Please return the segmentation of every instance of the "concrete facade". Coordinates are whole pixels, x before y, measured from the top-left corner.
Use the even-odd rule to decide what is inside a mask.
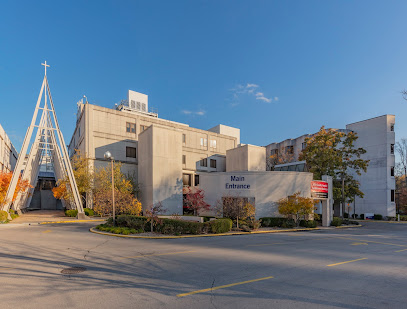
[[[221,203],[222,197],[229,196],[247,198],[249,202],[254,204],[256,209],[255,215],[257,219],[263,217],[279,217],[277,201],[282,198],[292,195],[297,192],[301,192],[301,195],[305,197],[311,197],[311,188],[310,184],[313,177],[312,173],[294,172],[282,172],[266,171],[262,172],[256,171],[235,171],[237,172],[214,173],[204,173],[200,174],[200,188],[205,191],[205,201],[213,207]]]
[[[360,189],[365,195],[363,199],[356,198],[355,207],[355,211],[352,204],[347,210],[351,213],[361,214],[368,213],[376,213],[385,216],[395,216],[396,209],[395,204],[395,179],[394,174],[395,158],[394,154],[395,136],[394,128],[395,120],[395,115],[385,115],[381,116],[346,125],[346,129],[338,129],[338,131],[346,133],[352,131],[357,132],[358,138],[354,147],[363,147],[367,152],[361,158],[370,160],[369,166],[366,173],[359,176],[354,172],[354,176],[361,184]],[[275,170],[304,170],[304,162],[299,162],[298,158],[305,145],[305,138],[313,136],[310,134],[306,134],[294,139],[290,139],[277,143],[272,143],[266,146],[268,156],[276,154],[276,152],[286,154],[291,151],[293,155],[286,158],[291,163],[277,165]],[[335,215],[340,215],[337,208]]]
[[[18,155],[18,153],[13,145],[10,140],[8,136],[1,125],[0,126],[0,171],[5,172],[9,172],[14,170],[17,161]]]
[[[266,171],[266,148],[258,146],[251,145],[245,144],[247,145],[241,145],[233,149],[227,150],[226,155],[226,172],[235,171]]]
[[[144,210],[158,203],[162,204],[166,214],[183,214],[183,194],[182,166],[180,158],[182,155],[182,131],[178,129],[159,126],[160,125],[152,125],[139,135],[139,163],[138,174],[141,181],[140,186],[142,192],[141,200]]]

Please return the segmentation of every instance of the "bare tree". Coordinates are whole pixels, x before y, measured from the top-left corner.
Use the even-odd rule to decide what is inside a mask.
[[[398,168],[402,170],[406,181],[407,181],[407,139],[403,138],[398,142],[396,144],[396,150],[399,155],[400,162],[398,164]]]
[[[404,90],[400,93],[402,93],[404,99],[407,100],[407,90]]]

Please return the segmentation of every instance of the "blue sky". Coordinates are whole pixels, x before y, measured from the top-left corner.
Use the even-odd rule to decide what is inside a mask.
[[[48,76],[58,117],[65,139],[69,141],[75,125],[76,102],[85,94],[90,103],[108,107],[125,98],[128,89],[149,94],[149,105],[158,109],[160,117],[189,124],[194,127],[208,129],[220,123],[241,128],[241,142],[262,145],[316,131],[323,125],[342,128],[349,123],[385,114],[396,114],[396,139],[407,137],[407,102],[403,101],[400,91],[407,88],[407,17],[407,1],[324,1],[196,1],[5,1],[0,11],[0,122],[19,151],[31,118],[43,77],[43,68],[40,64],[45,60],[51,65]]]

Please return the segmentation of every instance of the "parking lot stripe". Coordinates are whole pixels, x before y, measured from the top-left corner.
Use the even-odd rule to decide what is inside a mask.
[[[395,251],[393,252],[398,252],[407,251],[407,249],[404,249]]]
[[[358,259],[347,261],[337,263],[333,264],[326,265],[329,267],[335,266],[348,263],[354,262],[367,259],[368,258],[361,258],[359,259]]]
[[[44,230],[46,231],[42,231],[42,233],[48,233],[53,231],[50,230]]]
[[[284,243],[270,243],[266,244],[262,244],[248,245],[245,247],[251,247],[262,246],[266,246],[280,244],[286,244]]]
[[[123,259],[141,258],[145,257],[154,256],[173,255],[187,253],[197,252],[196,251],[195,249],[194,251],[190,251],[174,252],[169,253],[153,254],[140,255],[136,256],[124,257],[120,257]]]
[[[195,294],[202,293],[215,290],[220,289],[226,288],[234,286],[241,285],[254,282],[266,280],[273,278],[274,277],[270,276],[268,277],[267,277],[256,279],[246,281],[235,283],[225,285],[214,287],[209,288],[195,291],[187,293],[179,294],[178,293],[177,297],[183,297]]]
[[[337,237],[337,238],[353,240],[353,241],[357,241],[369,243],[383,244],[388,245],[398,246],[402,247],[406,247],[407,245],[405,245],[390,243],[381,242],[366,240],[362,240],[350,238],[344,237]]]

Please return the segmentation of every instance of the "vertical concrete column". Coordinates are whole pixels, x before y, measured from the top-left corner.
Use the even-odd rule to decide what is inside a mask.
[[[326,181],[328,184],[328,199],[322,200],[322,226],[326,227],[330,225],[332,221],[333,217],[333,195],[332,178],[331,176],[323,175],[322,177],[322,181]]]

